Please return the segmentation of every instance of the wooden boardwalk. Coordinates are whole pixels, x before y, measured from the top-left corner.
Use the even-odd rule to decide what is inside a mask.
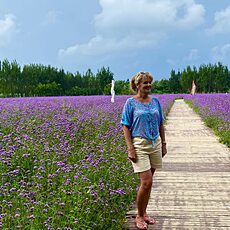
[[[147,211],[151,215],[156,219],[157,223],[154,225],[149,225],[147,229],[198,229],[202,230],[211,229],[230,229],[230,151],[226,146],[219,143],[216,137],[210,129],[206,127],[198,115],[189,108],[183,100],[176,100],[169,114],[166,126],[166,137],[168,145],[168,153],[164,160],[163,169],[157,171],[155,175],[151,197]],[[132,230],[136,229],[134,222],[136,211],[135,205],[127,214],[126,228]]]

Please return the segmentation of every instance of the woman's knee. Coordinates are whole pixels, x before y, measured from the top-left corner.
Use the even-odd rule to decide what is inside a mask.
[[[140,177],[141,187],[145,189],[147,189],[151,188],[152,184],[152,176],[153,178],[151,171],[152,170],[150,170],[140,173]]]
[[[145,180],[141,182],[142,189],[143,188],[147,190],[151,188],[152,186],[152,181],[150,178],[149,180]]]

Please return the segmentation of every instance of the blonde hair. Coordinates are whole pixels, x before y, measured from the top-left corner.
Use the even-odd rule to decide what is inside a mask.
[[[130,83],[130,88],[133,92],[137,93],[138,89],[138,86],[141,82],[142,81],[146,79],[151,79],[152,82],[153,80],[153,76],[148,72],[139,72],[131,78]]]

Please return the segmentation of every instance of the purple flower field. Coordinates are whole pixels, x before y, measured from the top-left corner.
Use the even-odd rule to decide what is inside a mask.
[[[0,170],[1,174],[0,197],[0,228],[7,229],[106,229],[120,229],[126,212],[135,197],[138,180],[134,174],[130,163],[127,159],[126,148],[120,124],[121,113],[123,105],[128,96],[117,96],[114,105],[110,101],[110,96],[93,96],[83,97],[78,97],[14,98],[0,99]],[[173,96],[158,95],[166,114],[173,102]]]
[[[12,98],[0,99],[0,170],[1,174],[0,195],[0,228],[7,229],[121,229],[125,214],[135,198],[138,179],[134,174],[130,163],[127,159],[126,147],[120,124],[122,107],[129,96],[115,96],[115,103],[110,102],[111,96],[79,96],[77,97],[51,97],[29,98]],[[207,109],[213,114],[227,121],[229,126],[229,95],[210,95],[155,95],[160,101],[166,116],[173,103],[175,97],[182,97],[191,100],[194,105]]]
[[[218,117],[222,120],[225,121],[230,122],[230,94],[226,94],[221,93],[217,94],[195,94],[194,96],[188,95],[190,96],[187,95],[183,98],[190,100],[196,108],[197,107],[202,108],[205,113],[203,116],[213,116]]]
[[[230,148],[230,96],[229,92],[228,94],[218,93],[220,94],[197,94],[193,96],[191,95],[182,95],[185,100],[187,100],[194,110],[198,112],[206,124],[208,126],[212,128],[217,136],[219,136],[221,142],[225,144]]]

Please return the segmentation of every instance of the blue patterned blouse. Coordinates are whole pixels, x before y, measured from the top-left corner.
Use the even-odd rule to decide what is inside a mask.
[[[164,121],[163,112],[160,104],[158,99],[153,97],[151,102],[147,104],[140,102],[133,98],[128,98],[123,108],[121,122],[122,125],[128,126],[131,132],[131,136],[134,137],[141,137],[152,140],[152,144],[154,141],[159,135],[159,131],[160,123]]]

